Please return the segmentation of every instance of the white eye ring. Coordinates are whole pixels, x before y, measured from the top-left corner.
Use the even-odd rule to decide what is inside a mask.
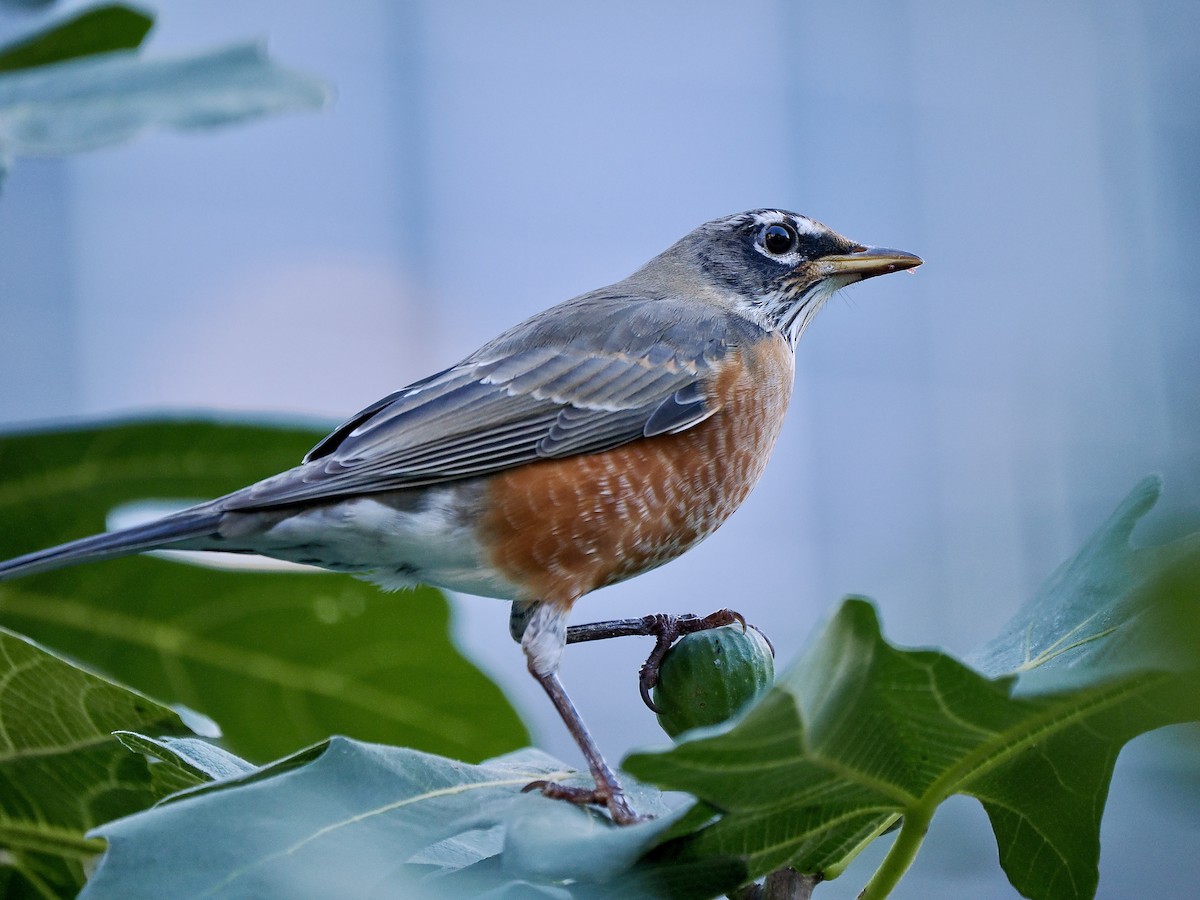
[[[761,240],[763,248],[770,254],[774,256],[783,256],[795,250],[798,242],[798,236],[796,230],[790,225],[786,223],[776,223],[766,226],[763,230]]]

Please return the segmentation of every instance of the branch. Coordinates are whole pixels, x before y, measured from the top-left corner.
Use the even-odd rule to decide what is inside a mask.
[[[730,895],[731,900],[810,900],[815,887],[822,879],[821,875],[804,874],[790,868],[781,868],[767,875],[763,884],[753,883]]]

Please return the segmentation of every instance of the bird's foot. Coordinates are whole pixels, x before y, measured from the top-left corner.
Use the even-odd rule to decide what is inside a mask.
[[[675,641],[688,634],[738,623],[743,629],[754,628],[762,634],[761,630],[748,623],[740,613],[726,608],[702,617],[691,614],[676,615],[666,614],[655,614],[636,619],[617,620],[568,627],[566,642],[571,643],[624,636],[654,636],[656,644],[639,672],[639,687],[642,698],[647,707],[655,712],[659,712],[651,697],[651,691],[658,682],[661,665],[666,654]],[[774,648],[767,639],[768,644],[774,653]]]
[[[703,617],[690,614],[678,616],[663,614],[645,617],[652,622],[650,632],[655,638],[655,645],[639,672],[639,687],[641,696],[646,706],[655,713],[659,712],[651,696],[651,691],[658,683],[662,662],[673,643],[685,635],[738,623],[744,632],[749,625],[741,613],[725,608]]]
[[[629,803],[619,784],[614,783],[605,785],[599,782],[592,788],[573,786],[545,780],[537,780],[523,787],[522,792],[538,791],[548,798],[566,801],[578,805],[596,805],[605,807],[613,821],[619,825],[626,825],[646,820],[648,817],[638,815]]]

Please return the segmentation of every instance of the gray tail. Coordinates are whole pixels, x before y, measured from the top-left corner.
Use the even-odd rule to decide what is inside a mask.
[[[216,511],[196,511],[177,514],[159,520],[109,533],[96,535],[0,562],[0,581],[12,579],[76,564],[103,560],[165,547],[179,542],[213,534],[223,514]]]

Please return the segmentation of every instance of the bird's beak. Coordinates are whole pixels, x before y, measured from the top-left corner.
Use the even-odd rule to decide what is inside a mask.
[[[867,247],[849,254],[824,256],[816,260],[822,277],[838,275],[855,275],[862,279],[917,267],[923,263],[923,259],[904,251],[885,248]]]

